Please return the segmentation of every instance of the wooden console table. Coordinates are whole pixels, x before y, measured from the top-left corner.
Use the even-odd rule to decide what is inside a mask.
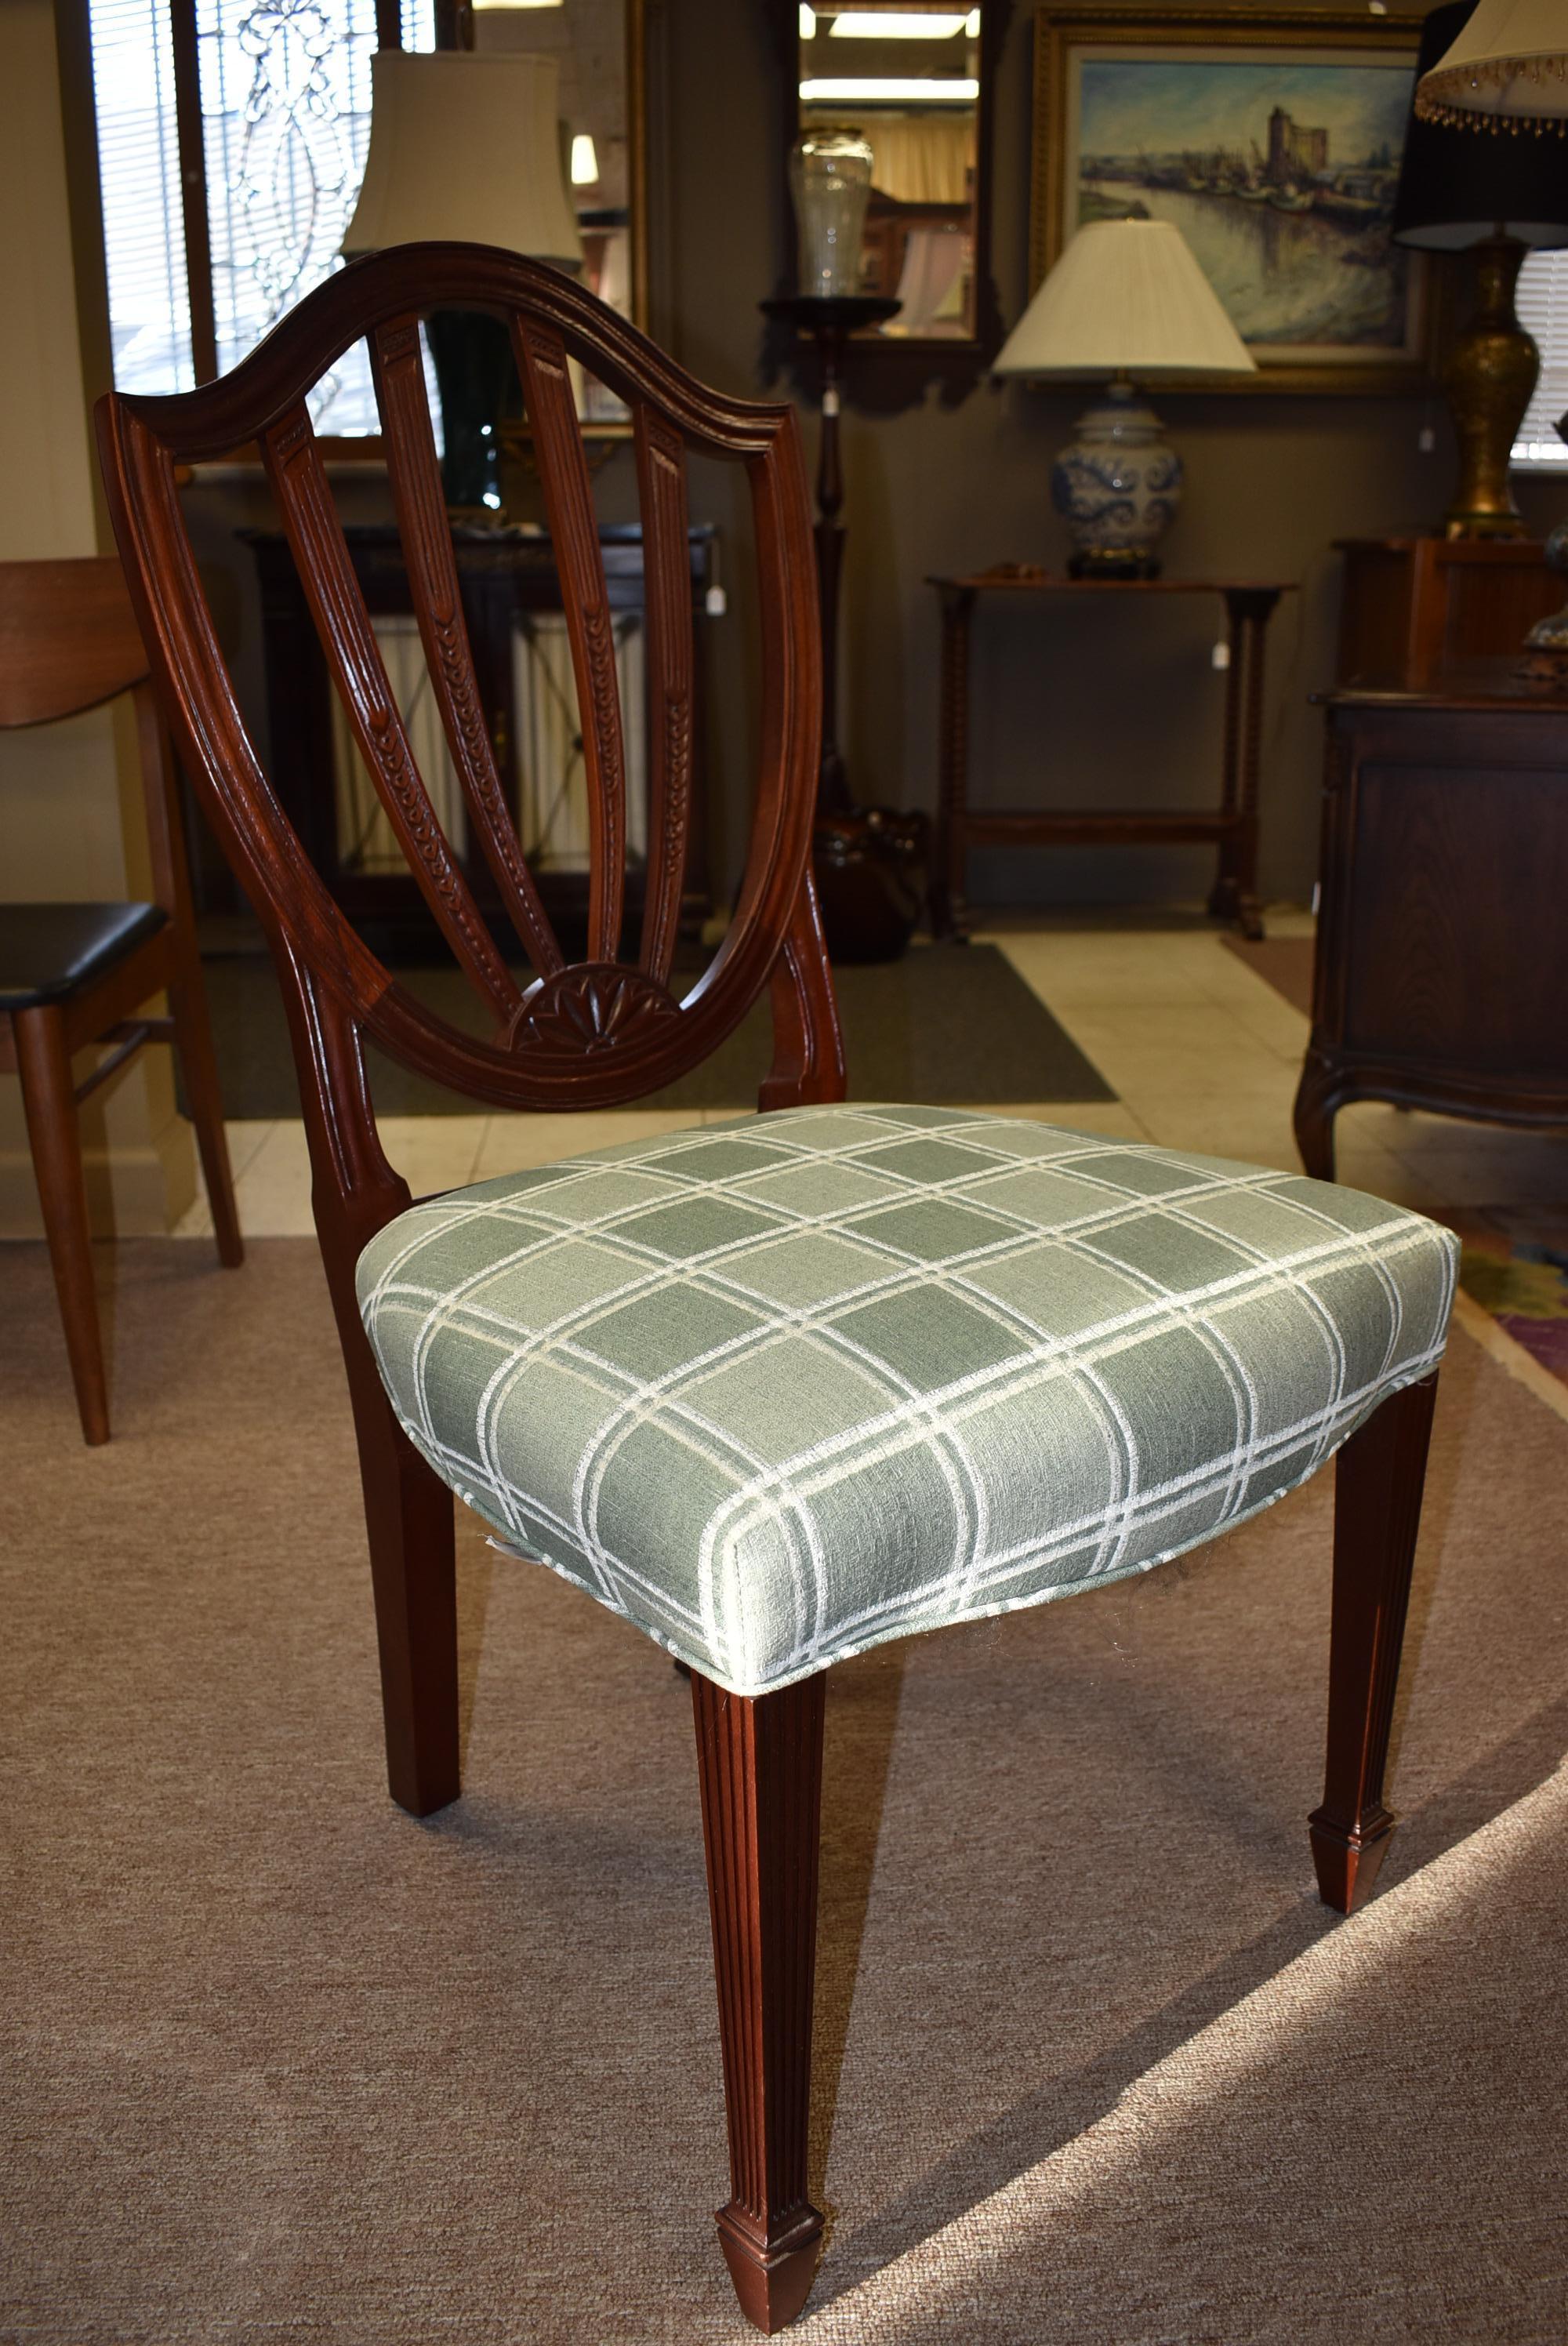
[[[280,798],[331,892],[351,921],[369,933],[388,959],[414,961],[445,958],[435,924],[400,853],[388,871],[367,867],[353,836],[344,836],[330,676],[293,559],[281,531],[240,531],[255,557],[260,588],[272,773]],[[515,719],[514,640],[541,615],[558,615],[564,608],[554,549],[542,530],[458,525],[453,534],[460,591],[498,771],[515,822],[519,817],[523,776]],[[372,619],[412,620],[412,603],[401,538],[391,524],[349,526],[343,535]],[[641,619],[645,604],[642,532],[636,525],[603,525],[598,533],[611,626]],[[534,872],[541,900],[565,946],[575,952],[586,927],[587,869],[545,866]],[[709,909],[701,723],[699,721],[682,926],[697,927]],[[713,527],[703,524],[689,530],[688,566],[692,601],[696,699],[703,707],[706,592],[710,576]],[[465,834],[453,842],[477,903],[506,954],[518,950],[487,862]],[[627,873],[627,927],[641,914],[643,870],[633,861]],[[643,709],[624,710],[626,728],[647,724]]]
[[[1249,938],[1263,935],[1257,886],[1258,772],[1266,630],[1272,613],[1291,582],[1193,579],[1079,580],[1024,568],[1005,567],[968,576],[928,578],[940,597],[942,618],[941,774],[932,893],[932,935],[962,937],[968,930],[964,887],[968,850],[974,845],[1217,842],[1219,871],[1207,903],[1213,916],[1234,920]],[[992,596],[1217,596],[1226,607],[1228,650],[1220,805],[1217,809],[970,811],[967,804],[970,625],[978,597]]]
[[[1513,1125],[1568,1127],[1568,696],[1542,695],[1512,684],[1506,661],[1419,693],[1346,689],[1326,697],[1327,750],[1312,1034],[1294,1110],[1298,1143],[1308,1175],[1333,1178],[1333,1117],[1342,1106],[1367,1099]]]

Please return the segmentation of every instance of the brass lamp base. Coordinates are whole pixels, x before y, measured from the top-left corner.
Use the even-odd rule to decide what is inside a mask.
[[[1538,347],[1514,313],[1514,289],[1526,248],[1519,240],[1497,236],[1475,247],[1478,311],[1455,344],[1444,370],[1444,383],[1460,447],[1460,477],[1456,495],[1444,518],[1448,538],[1526,538],[1530,531],[1512,497],[1509,476],[1511,451],[1533,391],[1539,369]]]

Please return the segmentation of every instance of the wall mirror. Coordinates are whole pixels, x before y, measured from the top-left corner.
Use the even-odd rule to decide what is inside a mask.
[[[801,135],[852,129],[870,146],[874,159],[860,250],[860,292],[900,300],[897,317],[854,338],[856,382],[872,367],[927,380],[933,372],[966,389],[1000,343],[1000,316],[991,268],[991,152],[996,61],[1009,0],[961,8],[934,0],[822,0],[822,5],[775,0],[783,95],[779,127],[785,158]],[[781,292],[802,291],[795,211],[789,205]]]
[[[643,326],[647,321],[647,206],[646,198],[643,0],[530,0],[530,5],[504,5],[502,0],[461,12],[469,35],[465,44],[483,53],[550,56],[557,61],[564,160],[585,249],[582,280],[624,316]]]
[[[489,0],[489,5],[456,8],[437,26],[444,41],[482,54],[548,56],[557,66],[562,167],[582,240],[581,281],[638,327],[647,326],[647,232],[646,136],[645,0]],[[608,389],[573,367],[579,416],[594,438],[610,442],[630,435],[628,411]],[[514,388],[502,437],[503,452],[515,460],[526,445],[519,386]]]

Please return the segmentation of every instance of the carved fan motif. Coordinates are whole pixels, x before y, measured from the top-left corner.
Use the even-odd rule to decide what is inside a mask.
[[[642,1040],[652,1024],[679,1015],[678,1005],[667,991],[638,969],[610,963],[589,963],[565,969],[541,981],[526,996],[506,1029],[508,1047],[528,1046],[574,1057]]]

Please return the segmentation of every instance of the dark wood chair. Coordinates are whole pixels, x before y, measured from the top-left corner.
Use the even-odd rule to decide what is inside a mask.
[[[89,1445],[107,1442],[110,1429],[76,1109],[148,1041],[170,1041],[178,1052],[209,1192],[220,1260],[232,1268],[242,1259],[217,1074],[196,944],[180,813],[167,733],[148,677],[148,661],[118,561],[113,556],[0,564],[0,729],[33,727],[82,713],[130,691],[135,704],[154,892],[152,903],[30,903],[0,904],[0,1068],[17,1072],[83,1433]],[[82,1082],[74,1079],[72,1056],[96,1045],[110,1047]],[[144,1005],[167,992],[170,1015],[148,1015]]]
[[[699,385],[570,279],[497,251],[458,245],[402,247],[351,264],[295,310],[229,379],[174,399],[112,398],[99,405],[100,443],[121,553],[181,755],[269,934],[288,1009],[314,1172],[315,1211],[359,1441],[377,1620],[391,1788],[395,1800],[425,1816],[459,1793],[453,1488],[503,1526],[485,1482],[387,1366],[398,1314],[417,1351],[462,1315],[457,1295],[399,1284],[398,1254],[455,1239],[467,1274],[493,1269],[488,1216],[536,1233],[541,1198],[550,1183],[600,1184],[606,1160],[580,1159],[416,1206],[382,1152],[366,1080],[364,1044],[494,1107],[535,1111],[608,1108],[636,1099],[696,1066],[770,988],[775,1054],[759,1103],[770,1112],[636,1171],[646,1191],[678,1193],[703,1216],[739,1166],[826,1127],[830,1143],[860,1113],[832,1107],[845,1096],[835,1003],[808,862],[818,773],[820,654],[810,518],[796,420],[789,407],[723,398]],[[544,1535],[516,1534],[691,1664],[734,2195],[718,2218],[720,2239],[744,2311],[759,2328],[781,2328],[803,2304],[819,2251],[806,2167],[825,1657],[898,1631],[903,1615],[862,1608],[827,1642],[816,1632],[770,1675],[728,1672],[673,1601],[666,1612],[596,1547],[606,1578],[562,1564]],[[1290,1331],[1322,1354],[1339,1400],[1307,1443],[1294,1422],[1269,1430],[1260,1385],[1230,1464],[1227,1520],[1276,1496],[1340,1443],[1327,1788],[1310,1839],[1323,1897],[1342,1912],[1368,1890],[1393,1821],[1381,1804],[1390,1720],[1454,1247],[1450,1234],[1354,1194],[1235,1167],[1212,1228],[1255,1213],[1302,1213],[1339,1280],[1367,1304],[1367,1326],[1334,1326],[1308,1262],[1282,1271],[1254,1332]],[[471,660],[428,410],[417,332],[433,306],[485,311],[509,323],[558,560],[582,712],[593,850],[588,958],[568,966],[545,918],[504,800]],[[256,441],[357,744],[439,930],[487,1008],[489,1039],[461,1033],[422,1008],[351,929],[310,863],[252,748],[214,634],[176,494],[176,467]],[[670,986],[692,786],[692,639],[688,587],[687,451],[740,463],[749,479],[761,636],[761,724],[748,858],[733,922],[714,963],[681,997]],[[482,917],[416,769],[326,482],[305,399],[354,341],[369,342],[388,451],[391,483],[433,691],[466,800],[468,824],[517,932],[504,956]],[[629,405],[646,538],[651,844],[638,950],[622,958],[626,816],[623,735],[588,476],[567,359],[576,357]],[[925,1386],[871,1462],[893,1497],[854,1515],[866,1537],[923,1537],[925,1494],[941,1495],[942,1432]],[[882,1111],[912,1200],[954,1229],[942,1169],[957,1111]],[[1012,1442],[1005,1473],[1048,1517],[1061,1508],[1051,1474],[1067,1399],[1042,1386]],[[524,1380],[514,1419],[485,1415],[514,1356],[504,1306],[490,1295],[475,1341],[497,1345],[495,1373],[458,1378],[496,1439],[536,1435],[547,1407]],[[901,1260],[898,1343],[918,1351],[940,1322],[943,1284],[920,1253],[935,1227],[922,1223]],[[1142,1225],[1135,1192],[1215,1184],[1208,1162],[1123,1149],[1113,1219]],[[686,1205],[634,1260],[655,1265],[646,1287],[681,1307],[713,1304],[689,1272]],[[1175,1442],[1225,1346],[1202,1341],[1180,1376],[1145,1378],[1139,1407],[1165,1413]],[[977,1118],[1003,1158],[1115,1153],[1121,1145]],[[622,1502],[626,1540],[644,1540],[693,1499],[677,1466]],[[724,1555],[736,1606],[763,1613],[774,1586],[761,1547]],[[659,1388],[646,1362],[616,1384],[623,1427],[657,1417]],[[1425,1323],[1367,1231],[1420,1260],[1428,1289]],[[802,1481],[779,1503],[828,1571],[823,1528]],[[1041,1600],[970,1591],[912,1626]],[[810,1378],[760,1380],[764,1407],[818,1406]],[[1024,1349],[1024,1384],[1058,1355],[1050,1331]],[[686,1451],[694,1484],[722,1456],[718,1437]],[[602,1191],[628,1194],[623,1151]],[[1004,1160],[994,1195],[1014,1195],[1018,1166]],[[1118,1570],[1209,1535],[1193,1529]]]

